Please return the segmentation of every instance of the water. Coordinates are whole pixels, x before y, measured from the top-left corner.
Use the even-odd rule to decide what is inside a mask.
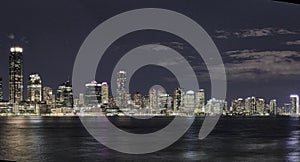
[[[165,149],[158,152],[142,155],[131,155],[120,153],[105,147],[92,138],[82,125],[79,118],[75,117],[0,117],[0,160],[25,161],[111,161],[180,161],[281,161],[300,161],[300,125],[299,118],[274,118],[270,117],[266,118],[221,118],[213,131],[205,140],[197,140],[199,129],[204,119],[198,118],[186,134],[177,142]],[[136,133],[151,132],[161,128],[166,124],[171,121],[171,118],[155,118],[148,122],[141,122],[128,118],[112,118],[111,120],[127,131]]]

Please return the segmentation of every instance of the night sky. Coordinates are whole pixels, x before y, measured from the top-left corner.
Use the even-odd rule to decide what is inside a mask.
[[[228,82],[227,100],[239,97],[255,96],[265,98],[269,103],[269,99],[277,98],[279,105],[289,101],[289,95],[293,93],[300,94],[300,5],[275,2],[268,0],[228,0],[224,1],[216,0],[201,1],[197,0],[116,0],[112,1],[94,0],[59,0],[55,1],[45,0],[6,0],[1,2],[0,9],[0,75],[3,79],[5,99],[8,99],[8,62],[10,46],[16,45],[24,47],[24,75],[25,87],[30,73],[38,73],[42,76],[43,86],[49,86],[56,89],[58,85],[72,77],[73,64],[79,49],[84,40],[91,31],[102,22],[118,14],[129,10],[141,8],[161,8],[173,10],[183,14],[193,19],[205,29],[213,39],[221,54],[226,68]],[[194,68],[198,77],[199,85],[207,91],[207,99],[210,94],[210,80],[204,63],[191,46],[179,37],[164,32],[147,30],[131,33],[115,41],[106,52],[98,67],[106,70],[97,73],[96,80],[109,82],[113,68],[120,58],[131,49],[146,44],[162,44],[171,47],[182,54]],[[153,66],[148,66],[136,72],[130,83],[130,93],[138,92],[147,93],[151,84],[163,84],[169,92],[178,85],[173,75],[165,69]]]

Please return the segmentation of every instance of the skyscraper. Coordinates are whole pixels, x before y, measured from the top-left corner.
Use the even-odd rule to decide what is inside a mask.
[[[42,101],[42,82],[40,77],[39,74],[31,74],[28,79],[27,88],[27,100],[31,102],[38,102]]]
[[[199,111],[197,112],[201,111],[199,112],[204,112],[205,98],[205,93],[204,89],[199,89],[197,93],[196,91],[195,102],[195,108]]]
[[[62,107],[66,107],[73,108],[73,96],[72,85],[69,80],[63,83],[64,84],[59,85],[58,90],[57,88],[56,103],[56,107],[58,108]]]
[[[140,109],[141,108],[142,108],[143,99],[142,95],[138,92],[137,91],[134,95],[133,100],[133,104],[135,107]]]
[[[299,114],[299,96],[295,94],[291,94],[293,95],[290,95],[290,99],[291,109],[291,114]]]
[[[3,99],[3,95],[2,84],[2,78],[0,76],[0,101],[4,100]]]
[[[53,92],[52,88],[48,87],[44,87],[43,90],[43,101],[45,101],[47,106],[50,108],[55,108],[55,96]]]
[[[23,100],[23,49],[20,47],[12,47],[10,48],[9,65],[9,99],[10,103],[17,103]]]
[[[174,92],[173,107],[173,109],[175,113],[179,111],[183,108],[183,89],[181,88],[176,88]]]
[[[119,73],[117,75],[117,90],[116,103],[118,107],[122,108],[126,108],[127,106],[127,98],[126,81],[126,72],[124,71],[119,71]]]
[[[274,114],[272,115],[277,115],[277,106],[276,101],[277,100],[274,99],[270,100],[269,109],[270,113]]]
[[[108,104],[109,96],[109,87],[107,82],[102,82],[101,85],[101,101],[102,105],[107,104]]]
[[[92,106],[90,107],[98,106],[101,102],[101,84],[99,84],[95,81],[92,81],[92,82],[85,85],[86,89],[85,94],[85,99],[84,99],[86,107],[87,106]]]
[[[195,107],[195,92],[191,90],[189,90],[189,92],[188,90],[184,96],[183,103],[184,101],[184,112],[189,113],[187,114],[191,114],[194,113]]]

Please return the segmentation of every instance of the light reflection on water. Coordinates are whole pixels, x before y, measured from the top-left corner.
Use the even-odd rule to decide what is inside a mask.
[[[295,127],[295,130],[291,130],[289,136],[286,141],[287,156],[286,157],[287,159],[285,160],[289,161],[293,161],[298,162],[300,161],[300,132],[299,128],[300,128],[299,122],[299,118],[292,118],[291,122],[290,120],[290,125],[293,127]]]
[[[198,161],[258,161],[262,160],[275,161],[300,161],[300,130],[299,119],[295,118],[221,118],[213,132],[205,140],[198,140],[198,132],[203,120],[198,118],[187,133],[178,141],[166,149],[154,153],[143,155],[130,155],[117,152],[109,149],[101,145],[89,135],[82,125],[79,118],[69,117],[62,118],[48,117],[15,117],[11,118],[5,117],[0,117],[0,160],[35,161],[106,161],[110,160],[135,161],[160,161],[164,160],[177,161],[187,161],[191,160]],[[154,131],[156,127],[159,129],[171,120],[167,118],[159,118],[143,123],[127,118],[116,118],[111,120],[123,129],[128,131],[141,133],[145,132]]]

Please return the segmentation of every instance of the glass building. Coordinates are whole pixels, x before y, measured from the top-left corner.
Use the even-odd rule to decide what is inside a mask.
[[[55,108],[55,93],[54,95],[53,91],[51,87],[44,87],[43,90],[43,101],[45,101],[47,106],[51,108]]]
[[[177,112],[181,110],[183,106],[183,89],[181,88],[176,88],[174,92],[173,104],[173,108],[174,112]]]
[[[10,103],[18,103],[23,100],[23,49],[20,47],[12,47],[10,48],[9,65],[9,99]]]
[[[290,100],[291,110],[291,114],[299,114],[299,96],[295,94],[291,94],[293,95],[290,95]]]
[[[196,91],[195,98],[195,107],[198,112],[204,112],[205,110],[204,111],[205,101],[205,93],[204,89],[199,89],[197,93]]]
[[[84,100],[85,106],[89,106],[94,107],[100,105],[101,101],[101,84],[99,84],[95,81],[92,81],[92,82],[85,85],[86,89],[85,94],[85,98]]]
[[[109,86],[107,82],[102,82],[101,85],[101,101],[102,105],[107,104],[108,104],[109,98]]]
[[[39,74],[31,74],[28,79],[27,88],[27,100],[31,102],[41,102],[42,100],[42,82],[40,77]]]
[[[124,71],[119,71],[117,75],[117,90],[116,103],[118,107],[122,108],[126,108],[127,106],[128,96],[127,98],[126,82],[126,72]]]
[[[73,100],[73,96],[72,85],[69,80],[63,83],[64,84],[59,85],[59,86],[57,90],[56,101],[56,108],[65,107],[73,108],[74,105]]]

